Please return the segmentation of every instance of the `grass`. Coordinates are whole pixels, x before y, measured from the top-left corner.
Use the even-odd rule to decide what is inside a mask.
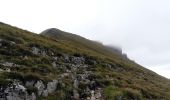
[[[90,67],[86,69],[93,72],[91,79],[99,83],[104,88],[104,96],[109,100],[113,100],[122,96],[125,100],[132,99],[136,99],[140,100],[151,97],[156,100],[156,99],[165,98],[168,100],[170,96],[170,81],[167,79],[158,75],[155,73],[139,65],[128,59],[124,59],[122,56],[110,51],[107,47],[99,43],[92,41],[86,39],[76,35],[61,31],[59,31],[60,35],[52,36],[55,34],[48,34],[48,37],[40,35],[8,25],[0,23],[0,38],[15,42],[15,45],[11,46],[7,42],[6,48],[0,48],[0,63],[6,61],[15,63],[21,66],[11,70],[13,71],[9,73],[5,72],[0,72],[0,85],[8,84],[9,81],[6,81],[6,79],[19,79],[23,81],[30,80],[42,80],[45,82],[55,79],[59,76],[58,75],[65,72],[64,67],[54,69],[51,64],[53,61],[52,57],[38,55],[34,55],[31,51],[31,47],[35,46],[43,50],[47,50],[48,55],[51,55],[51,51],[55,54],[53,55],[61,58],[66,54],[78,57],[82,56],[86,58],[86,62]],[[66,78],[63,83],[69,87],[63,87],[55,93],[46,98],[39,98],[46,100],[53,100],[62,97],[59,99],[68,98],[70,95],[71,86],[72,81]],[[65,63],[61,60],[59,63],[59,66]],[[111,69],[105,64],[110,64],[113,68]],[[89,84],[82,84],[82,89],[84,86]],[[24,56],[27,56],[27,59],[23,59]],[[1,65],[0,67],[5,68],[7,67]],[[30,92],[35,90],[30,88]],[[56,37],[51,39],[51,36]]]

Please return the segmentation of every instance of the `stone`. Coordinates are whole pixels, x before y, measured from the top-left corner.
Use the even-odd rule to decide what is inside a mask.
[[[36,55],[38,55],[40,51],[39,48],[35,47],[32,47],[32,53]]]
[[[52,65],[54,69],[56,66],[57,66],[55,61],[54,63],[53,61]]]
[[[10,41],[10,45],[15,45],[16,43],[14,41]]]
[[[43,92],[45,87],[42,81],[37,81],[37,83],[33,86],[36,87],[38,91],[38,95],[40,96]]]
[[[23,57],[24,60],[28,60],[28,57],[26,56]]]
[[[33,86],[35,82],[36,81],[27,81],[25,84],[25,86],[29,87],[33,87]]]
[[[48,93],[52,93],[56,90],[58,81],[57,80],[53,80],[53,82],[48,82],[47,87],[47,89]]]
[[[95,98],[94,91],[93,89],[91,92],[91,100],[97,100]]]
[[[48,90],[45,90],[42,92],[42,96],[47,97],[48,95]]]
[[[73,91],[73,95],[75,100],[79,100],[79,95],[78,91],[74,89]]]
[[[41,51],[41,55],[43,56],[47,56],[46,52],[45,51]]]
[[[29,94],[25,100],[36,100],[36,96],[35,93],[32,93],[30,96]]]
[[[26,88],[17,81],[14,81],[12,84],[8,85],[8,87],[4,90],[4,94],[7,94],[9,95],[6,95],[6,99],[9,100],[25,100],[27,94],[26,89]]]
[[[5,70],[6,72],[10,72],[12,71],[8,68],[6,68]]]
[[[36,100],[36,96],[33,92],[31,95],[28,95],[28,94],[25,87],[19,83],[21,83],[21,82],[17,80],[14,80],[12,81],[13,83],[8,84],[7,87],[1,87],[0,90],[0,100]]]
[[[111,69],[113,67],[109,64],[107,64],[105,65]]]
[[[4,70],[0,68],[0,72],[4,71]]]
[[[58,59],[58,57],[53,57],[53,58],[56,62]]]
[[[77,64],[84,64],[85,60],[85,58],[83,57],[72,57],[71,60],[72,63]]]
[[[62,75],[61,73],[61,78],[68,77],[71,75],[68,73],[63,73]]]
[[[64,55],[64,61],[68,63],[69,62],[70,62],[69,56],[68,55]]]
[[[6,62],[1,65],[5,66],[10,67],[14,66],[14,63],[8,62]]]
[[[77,90],[78,86],[78,82],[76,78],[74,81],[74,85],[73,83],[74,88],[76,88]]]
[[[97,99],[100,99],[102,96],[100,91],[98,91],[95,95],[96,100]]]

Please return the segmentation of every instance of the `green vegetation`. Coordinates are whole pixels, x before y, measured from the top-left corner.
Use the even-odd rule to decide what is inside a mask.
[[[10,62],[16,64],[15,67],[10,67],[11,72],[1,71],[0,74],[0,86],[6,86],[11,81],[8,79],[19,79],[24,83],[30,80],[41,80],[44,82],[48,82],[54,79],[58,79],[61,74],[66,72],[66,69],[71,69],[72,66],[65,64],[64,58],[65,54],[76,57],[83,57],[86,59],[84,63],[90,66],[86,71],[92,72],[88,77],[89,81],[94,81],[94,85],[87,82],[80,82],[78,91],[79,91],[81,97],[90,95],[84,93],[84,89],[88,86],[93,89],[97,86],[103,89],[103,94],[104,99],[109,100],[119,100],[120,98],[124,100],[145,100],[149,99],[158,100],[162,99],[169,100],[170,98],[170,81],[167,79],[145,68],[126,58],[114,51],[98,42],[92,41],[76,35],[58,30],[53,31],[55,32],[44,31],[42,35],[40,35],[24,30],[2,23],[0,23],[0,39],[3,39],[2,45],[3,45],[0,49],[0,68],[5,70],[8,66],[1,65],[5,62]],[[75,80],[71,80],[71,76],[67,76],[62,82],[59,82],[56,92],[51,94],[47,97],[38,97],[38,99],[43,100],[55,100],[70,99],[72,94],[73,87],[72,85]],[[41,54],[37,55],[32,52],[32,47],[35,47],[41,50],[41,52],[45,51],[46,55]],[[59,58],[56,63],[57,67],[53,67],[52,63],[55,61],[52,57],[57,57]],[[37,91],[36,88],[28,87],[28,92]],[[84,69],[80,69],[76,74],[83,73]]]

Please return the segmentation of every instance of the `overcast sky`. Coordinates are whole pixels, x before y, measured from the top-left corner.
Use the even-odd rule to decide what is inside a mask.
[[[90,39],[97,40],[106,44],[118,45],[118,46],[122,47],[123,51],[133,60],[142,65],[170,79],[170,15],[170,0],[0,0],[0,21],[34,32],[39,33],[44,30],[48,28],[54,27],[66,31],[78,34],[85,37]]]

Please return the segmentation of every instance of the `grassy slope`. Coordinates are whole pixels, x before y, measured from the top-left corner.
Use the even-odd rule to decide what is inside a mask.
[[[122,93],[126,93],[136,92],[131,94],[136,94],[137,96],[138,92],[145,92],[145,97],[152,95],[154,98],[163,96],[168,98],[170,93],[169,86],[169,82],[166,78],[162,77],[151,71],[142,67],[139,65],[127,59],[124,59],[120,56],[114,53],[107,50],[103,45],[93,42],[90,41],[76,35],[61,32],[62,35],[59,38],[55,39],[39,35],[23,30],[1,23],[0,24],[0,38],[8,39],[9,40],[17,42],[19,47],[12,49],[16,51],[14,52],[19,52],[19,50],[29,50],[28,45],[32,43],[35,43],[39,45],[53,50],[58,52],[59,53],[63,53],[74,54],[78,52],[81,54],[83,54],[96,57],[98,60],[102,60],[111,64],[115,64],[120,65],[118,66],[124,69],[124,70],[120,72],[109,70],[104,68],[99,65],[96,68],[96,73],[102,76],[102,77],[109,76],[110,80],[114,80],[113,81],[117,88],[113,87],[114,86],[109,86],[105,88],[105,93],[108,98],[112,98],[116,93],[118,95]],[[0,54],[0,60],[4,59],[7,60],[11,60],[17,62],[21,62],[24,61],[17,56],[10,57],[12,56],[5,56]],[[30,67],[38,62],[37,58],[41,61],[43,59],[48,62],[48,58],[34,57],[30,57],[30,65],[28,64]],[[40,78],[44,78],[42,79],[51,78],[55,78],[55,73],[54,71],[54,75],[50,75],[46,74],[45,76],[40,74],[36,75],[38,76],[44,76]],[[30,69],[26,66],[27,73],[23,72],[26,70],[22,69],[20,70],[21,74],[34,74],[36,73],[30,71],[30,73],[28,73]],[[34,63],[36,60],[37,62],[35,63]]]

